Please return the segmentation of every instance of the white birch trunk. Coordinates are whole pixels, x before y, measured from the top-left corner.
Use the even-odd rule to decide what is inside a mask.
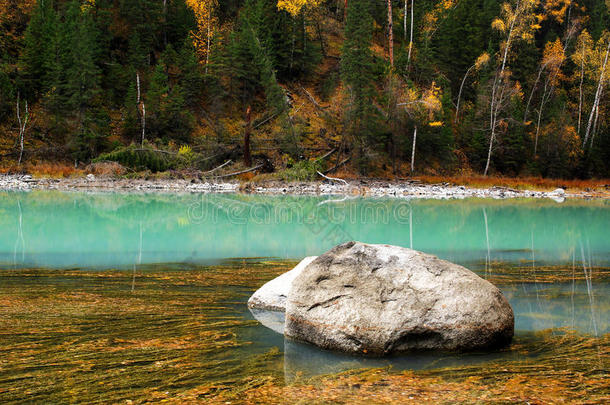
[[[581,58],[581,75],[579,87],[579,97],[578,120],[578,129],[577,133],[580,135],[581,124],[582,114],[583,89],[584,75],[584,65],[585,49],[585,45],[583,41],[582,53]]]
[[[595,135],[597,131],[597,127],[599,114],[599,104],[596,109],[594,121],[591,133],[591,146],[593,146],[593,143]]]
[[[467,71],[464,76],[459,90],[456,108],[455,121],[453,122],[457,123],[458,122],[458,118],[460,103],[462,91],[467,77],[470,72],[475,66],[476,65],[472,65]]]
[[[142,135],[141,144],[143,148],[143,145],[145,137],[146,119],[146,113],[145,104],[146,103],[142,102]]]
[[[411,173],[415,172],[414,171],[415,153],[416,145],[417,131],[417,127],[416,125],[414,129],[413,140],[412,148],[411,165]]]
[[[543,94],[541,100],[540,109],[539,107],[537,122],[535,139],[534,156],[535,157],[536,157],[539,137],[539,133],[542,114],[544,104],[544,100],[546,95],[547,87],[546,82]]]
[[[211,15],[208,15],[207,28],[207,39],[206,52],[205,73],[207,76],[208,72],[208,68],[210,51],[211,35],[211,26],[210,28],[211,22]]]
[[[519,8],[520,6],[520,1],[517,1],[515,12],[516,13],[510,25],[507,41],[505,46],[503,58],[500,71],[499,72],[494,79],[492,90],[492,95],[490,105],[490,128],[491,132],[489,149],[484,176],[487,176],[489,168],[492,149],[495,136],[495,130],[499,108],[495,105],[501,103],[501,96],[496,104],[496,94],[499,87],[502,83],[509,49],[511,44],[514,28],[517,20],[518,20],[520,12]]]
[[[407,36],[407,14],[408,10],[407,3],[408,5],[408,0],[404,0],[404,4],[403,23],[403,38],[406,42]]]
[[[392,4],[391,0],[387,0],[388,8],[388,25],[389,49],[389,53],[390,63],[392,67],[394,66],[394,62],[393,39],[393,21]]]
[[[585,134],[585,138],[583,142],[583,147],[585,147],[587,143],[589,137],[592,124],[594,117],[595,112],[599,105],[601,94],[603,89],[605,72],[610,51],[610,40],[609,40],[607,49],[605,55],[604,62],[601,68],[600,79],[599,79],[593,106],[590,114]]]
[[[530,95],[527,102],[524,114],[523,122],[525,123],[526,122],[530,104],[532,100],[533,96],[539,82],[542,72],[544,69],[546,65],[542,65],[544,66],[541,66],[538,73],[537,78],[534,84],[530,93]]]
[[[410,34],[410,38],[409,42],[408,55],[407,66],[409,66],[411,57],[413,40],[413,35],[414,15],[414,0],[411,0],[411,15]]]
[[[485,170],[484,171],[484,176],[487,176],[490,164],[490,161],[493,144],[495,133],[494,135],[494,131],[492,131],[492,134],[491,134],[489,146],[488,153]]]
[[[137,100],[136,102],[138,106],[140,102],[141,93],[140,90],[140,79],[139,74],[140,73],[136,72],[136,76],[137,94]]]
[[[24,149],[24,141],[25,133],[29,119],[29,113],[27,99],[25,102],[25,114],[22,118],[20,107],[20,93],[18,92],[17,94],[16,111],[19,129],[19,134],[20,152],[18,162],[21,166]]]

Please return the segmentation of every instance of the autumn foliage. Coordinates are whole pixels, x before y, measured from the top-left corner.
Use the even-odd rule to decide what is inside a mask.
[[[395,2],[296,0],[257,0],[223,2],[216,0],[5,0],[0,3],[0,166],[49,160],[82,167],[101,157],[113,156],[132,143],[166,156],[177,155],[181,146],[189,145],[193,156],[169,168],[208,171],[230,160],[239,166],[244,159],[246,112],[250,108],[252,128],[249,140],[254,167],[261,158],[279,179],[294,167],[334,151],[321,162],[321,169],[352,176],[394,177],[480,173],[485,175],[584,178],[610,176],[610,90],[610,32],[607,27],[609,2],[592,0],[416,1]]]

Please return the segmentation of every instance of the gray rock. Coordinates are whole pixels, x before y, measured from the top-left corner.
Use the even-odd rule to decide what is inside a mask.
[[[298,340],[311,343],[325,349],[372,355],[383,355],[421,349],[470,350],[499,347],[510,343],[514,332],[514,315],[508,301],[495,286],[463,267],[411,249],[386,245],[372,245],[356,242],[350,242],[338,246],[314,260],[294,280],[286,305],[285,336]]]
[[[252,295],[248,301],[248,307],[252,308],[276,311],[285,311],[286,300],[293,281],[301,272],[304,268],[314,260],[317,256],[311,256],[305,258],[293,269],[266,283]]]

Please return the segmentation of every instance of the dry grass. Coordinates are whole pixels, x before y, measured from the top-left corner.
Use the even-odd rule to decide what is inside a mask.
[[[481,188],[487,188],[497,186],[517,189],[552,190],[560,187],[570,191],[596,191],[603,192],[610,190],[610,179],[597,179],[583,180],[575,179],[569,180],[532,177],[519,177],[515,178],[503,177],[463,176],[452,176],[448,177],[438,176],[417,176],[413,178],[427,184],[445,183]]]
[[[117,162],[109,162],[99,162],[88,165],[85,169],[87,173],[91,173],[97,176],[119,176],[124,174],[129,170]]]
[[[64,178],[81,176],[85,174],[84,170],[76,168],[72,165],[57,162],[53,163],[45,162],[40,162],[42,163],[30,164],[25,165],[25,171],[35,177],[46,178]]]

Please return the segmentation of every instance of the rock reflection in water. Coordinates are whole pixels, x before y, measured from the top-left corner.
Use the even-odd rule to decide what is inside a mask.
[[[575,283],[556,283],[536,286],[532,283],[521,283],[500,287],[514,309],[516,325],[516,339],[527,338],[533,332],[548,329],[558,330],[562,328],[573,330],[589,335],[608,333],[609,325],[606,314],[610,308],[610,287],[604,283],[598,285],[595,291],[596,301],[589,300],[587,287],[583,281]],[[384,358],[371,358],[354,356],[336,352],[325,351],[314,346],[284,338],[284,371],[286,383],[293,383],[299,379],[369,367],[390,367],[396,370],[417,370],[470,365],[520,355],[510,349],[486,353],[451,353],[423,352]],[[251,309],[252,316],[264,326],[279,334],[283,334],[285,314],[282,312]],[[593,301],[595,307],[590,307]]]

